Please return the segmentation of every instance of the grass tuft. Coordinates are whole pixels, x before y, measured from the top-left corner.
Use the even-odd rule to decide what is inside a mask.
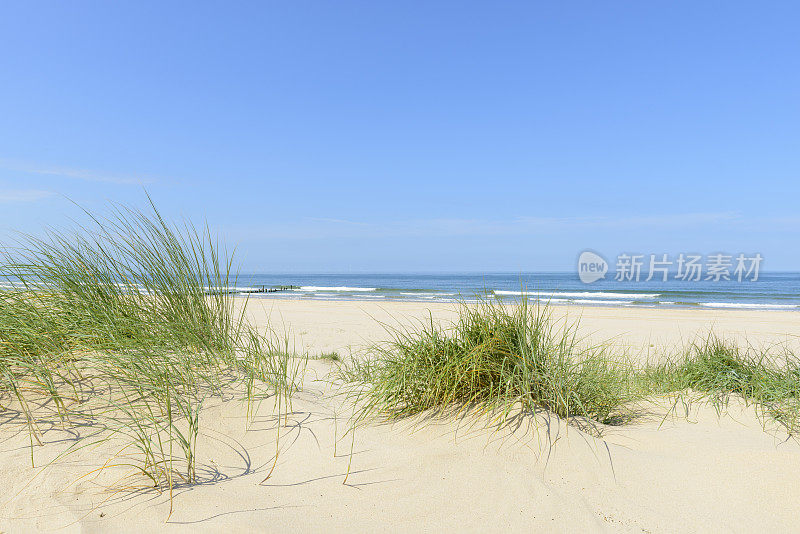
[[[577,324],[555,322],[547,305],[524,298],[514,307],[483,298],[476,305],[460,304],[458,322],[445,326],[437,325],[432,319],[416,328],[393,330],[391,344],[372,347],[372,358],[351,363],[343,372],[345,379],[360,386],[355,394],[363,407],[360,417],[379,414],[389,418],[407,417],[428,410],[444,410],[477,407],[484,411],[498,411],[505,419],[516,404],[527,410],[545,409],[565,418],[582,418],[596,423],[613,424],[626,420],[629,415],[625,407],[629,400],[629,371],[622,362],[612,357],[607,346],[587,346],[577,337]]]
[[[322,353],[316,359],[329,361],[334,362],[338,362],[342,361],[338,353],[334,351]]]
[[[733,395],[756,407],[764,418],[775,420],[793,434],[800,430],[800,360],[790,351],[777,347],[759,350],[752,347],[743,348],[712,334],[702,340],[692,344],[683,356],[645,369],[642,378],[646,391],[654,394],[665,393],[677,393],[679,398],[699,397],[713,404],[720,412],[726,407]]]
[[[296,391],[303,358],[295,358],[288,339],[260,332],[244,320],[244,308],[237,312],[229,287],[236,285],[232,259],[208,228],[166,222],[152,203],[150,212],[115,206],[106,218],[87,213],[88,224],[69,232],[50,231],[44,238],[24,236],[3,251],[0,273],[5,289],[0,292],[0,409],[18,410],[27,423],[31,442],[31,462],[35,464],[34,445],[43,442],[39,423],[57,417],[64,426],[92,428],[95,441],[122,439],[128,460],[109,459],[109,465],[129,464],[155,488],[171,490],[176,484],[197,482],[196,452],[201,410],[210,398],[244,390],[248,406],[264,395],[276,397],[278,407],[290,408],[292,394]]]
[[[744,349],[712,335],[690,346],[680,358],[638,368],[613,352],[611,343],[588,345],[577,336],[578,324],[554,319],[548,304],[523,298],[513,306],[480,297],[475,304],[460,303],[456,322],[440,326],[432,318],[416,327],[390,330],[392,342],[373,346],[368,357],[350,362],[340,370],[351,397],[359,406],[354,422],[377,416],[395,420],[430,410],[439,413],[477,407],[481,412],[494,412],[505,422],[514,406],[531,412],[541,408],[599,434],[603,425],[626,424],[644,411],[643,400],[666,395],[678,399],[710,402],[722,413],[733,395],[754,405],[762,416],[779,422],[790,434],[800,431],[800,360],[788,351]]]

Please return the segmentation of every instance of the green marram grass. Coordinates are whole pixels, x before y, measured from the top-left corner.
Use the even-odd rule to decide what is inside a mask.
[[[530,413],[542,408],[567,419],[618,425],[631,417],[626,407],[631,398],[630,382],[631,370],[623,360],[614,356],[608,345],[586,345],[578,336],[576,323],[554,321],[548,305],[524,298],[514,307],[483,297],[474,304],[460,303],[458,321],[449,325],[439,325],[432,319],[413,328],[391,330],[392,342],[373,346],[369,358],[353,362],[343,371],[344,379],[357,386],[350,393],[362,407],[357,418],[364,419],[374,414],[396,419],[411,416],[427,410],[444,411],[471,409],[499,414],[502,420],[517,406]]]
[[[50,230],[45,237],[22,236],[3,251],[0,274],[7,288],[0,292],[0,409],[19,411],[26,422],[31,440],[31,463],[35,463],[35,443],[41,443],[41,423],[57,419],[62,425],[93,429],[77,447],[112,439],[122,439],[126,445],[118,457],[108,459],[107,465],[129,465],[156,488],[172,490],[176,485],[197,482],[196,448],[202,406],[212,397],[243,390],[249,408],[256,399],[271,395],[288,412],[304,360],[293,356],[289,339],[258,331],[244,320],[244,306],[238,310],[227,288],[235,284],[232,260],[207,227],[198,229],[188,223],[175,225],[164,220],[153,204],[148,212],[115,205],[105,218],[87,213],[88,224],[67,232]]]
[[[758,349],[751,346],[742,346],[712,334],[705,338],[691,344],[681,357],[668,359],[664,363],[649,366],[635,377],[644,393],[652,395],[665,394],[675,397],[675,403],[699,400],[710,402],[721,413],[726,407],[733,396],[755,406],[764,423],[774,420],[794,435],[800,430],[800,360],[793,353],[781,345]]]
[[[333,362],[340,362],[341,358],[338,353],[334,351],[325,352],[316,357],[315,359],[328,361]]]
[[[589,343],[578,335],[578,322],[554,318],[549,304],[524,296],[512,306],[480,295],[474,304],[461,302],[456,322],[438,325],[432,318],[412,328],[390,329],[391,342],[372,346],[366,358],[352,360],[340,371],[351,399],[358,405],[354,425],[375,417],[397,419],[426,412],[457,413],[470,409],[492,414],[496,420],[507,421],[511,411],[520,408],[529,413],[543,409],[593,433],[600,434],[605,425],[622,425],[647,412],[649,401],[665,398],[674,400],[709,402],[722,412],[733,395],[755,405],[765,420],[775,420],[793,434],[800,430],[800,361],[789,351],[742,349],[713,335],[686,348],[679,358],[667,359],[664,363],[635,366],[609,342]]]
[[[242,395],[250,415],[255,402],[272,397],[285,425],[306,358],[296,356],[289,336],[261,332],[247,322],[228,288],[237,283],[232,260],[208,228],[166,222],[153,205],[147,212],[116,206],[105,218],[87,213],[88,223],[69,232],[50,231],[45,237],[22,236],[2,251],[0,270],[4,288],[0,293],[0,410],[16,411],[27,424],[32,461],[46,427],[55,421],[65,427],[82,428],[84,438],[70,450],[110,440],[121,440],[124,447],[103,466],[130,465],[132,475],[161,490],[198,481],[197,444],[203,407],[210,399]],[[368,357],[337,364],[356,406],[355,424],[375,416],[396,419],[427,412],[455,413],[475,409],[505,421],[518,407],[527,413],[545,410],[598,434],[605,425],[625,424],[641,411],[641,403],[657,395],[710,402],[722,410],[734,395],[754,404],[766,419],[777,421],[793,434],[800,428],[800,361],[788,351],[746,349],[712,336],[664,363],[636,368],[608,343],[590,344],[578,336],[578,323],[554,318],[547,303],[522,297],[513,307],[488,298],[460,305],[457,321],[443,325],[430,319],[408,329],[390,329],[391,342],[373,346]],[[323,359],[339,361],[338,353],[320,355]]]

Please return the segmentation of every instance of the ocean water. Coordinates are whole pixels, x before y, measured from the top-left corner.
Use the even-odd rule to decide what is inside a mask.
[[[235,289],[236,293],[249,294],[251,298],[330,300],[375,300],[438,301],[473,300],[479,295],[510,301],[518,298],[522,291],[555,304],[578,304],[592,306],[608,305],[638,307],[694,307],[724,309],[759,309],[800,310],[800,272],[784,272],[760,273],[758,281],[684,281],[671,279],[667,281],[616,282],[611,272],[607,278],[588,284],[581,283],[576,273],[535,272],[531,273],[500,273],[478,274],[451,273],[431,274],[416,273],[396,274],[240,274]],[[268,293],[256,292],[262,289],[289,285],[298,287],[290,290]]]

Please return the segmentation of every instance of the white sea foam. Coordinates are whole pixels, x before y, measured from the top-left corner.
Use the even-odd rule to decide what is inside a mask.
[[[569,301],[578,304],[594,304],[617,305],[622,305],[633,304],[635,301],[613,300],[587,299],[577,299]]]
[[[24,285],[20,283],[16,284],[12,283],[0,283],[0,288],[7,289],[15,289],[22,288],[25,286]]]
[[[538,295],[540,299],[547,296],[560,297],[583,297],[603,299],[621,298],[636,299],[652,299],[658,297],[660,293],[624,293],[602,292],[537,292],[508,291],[502,290],[494,290],[495,295],[521,295],[524,293],[530,295]]]
[[[342,286],[329,287],[323,286],[303,286],[298,289],[294,289],[294,291],[314,292],[323,291],[353,292],[365,292],[376,291],[377,288],[352,287]]]
[[[549,299],[549,303],[589,304],[619,305],[625,305],[634,303],[634,301],[616,300],[592,299],[576,299],[558,298]]]
[[[716,308],[728,308],[751,309],[795,309],[800,307],[800,305],[790,304],[774,304],[752,303],[742,303],[720,302],[708,302],[699,304],[702,306]]]

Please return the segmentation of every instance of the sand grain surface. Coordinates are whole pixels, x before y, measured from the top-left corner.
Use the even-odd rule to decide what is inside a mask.
[[[753,408],[736,402],[722,418],[709,406],[692,406],[662,420],[668,406],[654,401],[650,415],[628,426],[608,428],[601,440],[544,413],[498,429],[475,417],[407,420],[391,424],[371,424],[346,435],[349,412],[329,374],[336,364],[313,359],[280,441],[281,452],[273,475],[264,482],[274,457],[277,420],[270,405],[263,404],[250,422],[241,403],[216,401],[204,407],[198,451],[199,484],[175,489],[173,514],[169,517],[169,495],[143,490],[140,478],[123,479],[131,470],[123,466],[84,476],[116,452],[112,443],[82,449],[43,469],[31,469],[29,441],[22,422],[4,412],[0,430],[0,529],[4,532],[62,531],[67,532],[252,532],[297,530],[302,532],[453,531],[466,532],[593,531],[667,532],[692,531],[797,531],[800,517],[800,445],[774,428],[765,432]],[[794,343],[800,326],[800,313],[562,307],[555,311],[581,317],[586,336],[615,337],[639,358],[714,327],[716,331],[765,343]],[[425,318],[429,307],[437,321],[453,319],[452,306],[403,303],[257,301],[250,309],[251,320],[290,327],[301,345],[314,354],[334,350],[344,355],[387,336],[377,321],[396,324]],[[61,429],[55,424],[45,432],[45,446],[33,448],[38,466],[56,457],[82,429]],[[350,462],[348,484],[342,484]]]

